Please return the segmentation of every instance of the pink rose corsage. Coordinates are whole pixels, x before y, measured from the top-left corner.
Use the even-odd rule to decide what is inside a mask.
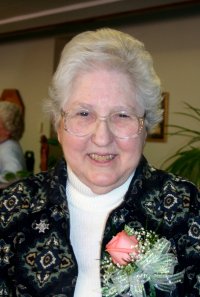
[[[178,263],[177,259],[173,253],[170,253],[171,244],[167,239],[163,238],[159,239],[155,232],[142,229],[138,230],[137,231],[127,226],[125,226],[124,230],[115,235],[106,246],[105,254],[101,263],[102,281],[103,285],[102,292],[103,297],[127,296],[138,297],[142,297],[147,296],[145,290],[144,284],[149,281],[152,297],[155,293],[155,288],[167,292],[174,291],[176,283],[181,282],[184,276],[184,271],[174,274],[174,268]]]

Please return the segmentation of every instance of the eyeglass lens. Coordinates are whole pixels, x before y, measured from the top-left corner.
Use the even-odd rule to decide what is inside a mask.
[[[116,137],[123,138],[127,138],[137,136],[140,132],[143,125],[143,121],[142,118],[138,117],[130,111],[119,111],[111,113],[108,117],[98,117],[96,112],[83,109],[75,109],[68,112],[61,112],[64,117],[64,128],[69,132],[75,135],[80,136],[85,136],[95,131],[97,122],[99,120],[107,121],[110,130]]]

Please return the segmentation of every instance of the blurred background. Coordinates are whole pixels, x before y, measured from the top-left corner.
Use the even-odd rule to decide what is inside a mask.
[[[168,99],[165,117],[165,124],[185,125],[190,128],[199,130],[199,122],[179,116],[175,112],[185,112],[185,106],[183,102],[187,102],[195,107],[199,107],[200,97],[200,1],[155,1],[108,0],[84,1],[76,0],[68,1],[32,0],[28,1],[0,0],[0,95],[6,89],[14,89],[18,90],[23,101],[25,112],[25,130],[21,143],[24,152],[33,150],[35,158],[34,172],[38,172],[41,168],[41,136],[45,135],[47,139],[54,137],[49,120],[42,111],[42,103],[47,94],[49,83],[63,47],[74,35],[82,31],[104,27],[112,27],[128,33],[142,41],[153,56],[155,68],[162,82],[163,92],[168,92]],[[147,142],[145,153],[151,163],[158,167],[181,146],[187,142],[188,137],[176,137],[168,135],[163,137],[159,139],[154,138]],[[164,131],[169,132],[170,128]]]

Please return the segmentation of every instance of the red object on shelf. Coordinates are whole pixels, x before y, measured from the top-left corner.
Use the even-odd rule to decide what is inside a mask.
[[[24,114],[25,110],[25,107],[21,96],[18,90],[16,89],[4,89],[1,95],[0,100],[3,101],[7,101],[17,104],[20,108],[23,114]]]

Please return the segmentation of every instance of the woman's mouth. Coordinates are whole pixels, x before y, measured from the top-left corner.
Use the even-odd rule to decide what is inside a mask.
[[[98,155],[100,154],[93,153],[91,154],[89,154],[89,156],[92,160],[99,161],[103,162],[112,160],[114,159],[116,155],[112,154]]]

